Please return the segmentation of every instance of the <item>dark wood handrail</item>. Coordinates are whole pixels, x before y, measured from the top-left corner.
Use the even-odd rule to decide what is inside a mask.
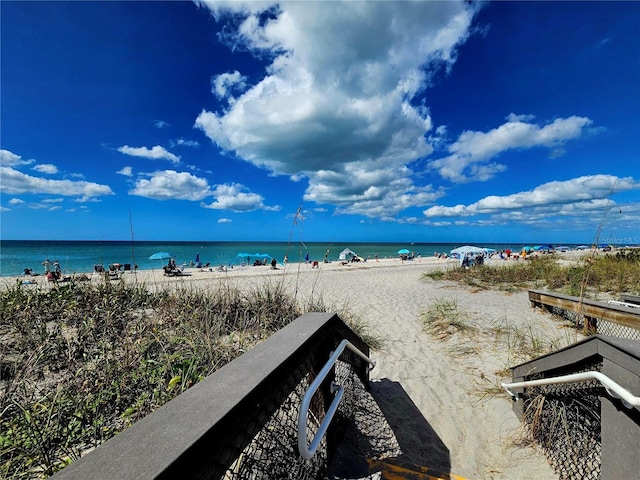
[[[319,365],[313,367],[320,369],[332,351],[345,337],[368,356],[369,348],[336,314],[322,313],[306,313],[264,341],[215,372],[174,399],[53,476],[56,480],[117,479],[155,480],[179,478],[219,478],[234,461],[233,453],[241,451],[252,439],[247,428],[261,428],[257,424],[270,415],[269,409],[276,409],[281,388],[294,388],[299,376],[307,378],[314,373],[301,370],[299,366],[317,356]],[[368,387],[368,374],[366,362],[362,362],[362,366],[354,369]],[[296,442],[295,418],[292,420],[292,443]]]

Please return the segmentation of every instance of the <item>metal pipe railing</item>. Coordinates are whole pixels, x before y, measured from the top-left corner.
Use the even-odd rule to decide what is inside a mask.
[[[640,308],[640,305],[638,304],[631,303],[622,301],[612,300],[608,300],[608,304],[610,305],[621,306],[629,308]]]
[[[640,397],[634,395],[604,374],[596,371],[586,372],[535,380],[510,383],[501,383],[502,387],[513,397],[518,397],[510,389],[556,384],[569,383],[591,380],[597,380],[603,385],[608,393],[613,397],[621,400],[626,408],[640,407]]]
[[[305,459],[309,459],[313,457],[338,407],[344,393],[344,387],[331,382],[331,391],[335,396],[329,408],[310,445],[307,445],[307,424],[309,407],[313,396],[332,368],[346,347],[347,348],[368,363],[367,372],[371,370],[377,364],[346,339],[339,344],[307,390],[302,400],[298,420],[298,447],[301,457]]]

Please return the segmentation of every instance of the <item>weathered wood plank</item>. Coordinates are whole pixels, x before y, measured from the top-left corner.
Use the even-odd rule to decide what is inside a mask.
[[[533,307],[540,306],[554,307],[573,312],[580,313],[586,317],[598,319],[640,330],[640,310],[618,305],[586,299],[557,293],[529,290],[529,299]]]

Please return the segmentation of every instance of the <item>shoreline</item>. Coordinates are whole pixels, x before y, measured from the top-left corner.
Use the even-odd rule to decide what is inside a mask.
[[[308,272],[335,271],[369,270],[378,268],[405,267],[423,267],[429,270],[438,269],[448,269],[460,266],[461,261],[452,257],[444,258],[429,256],[415,258],[411,260],[403,260],[399,258],[389,258],[369,259],[359,262],[350,262],[332,261],[327,263],[319,262],[316,268],[312,262],[290,262],[286,264],[278,263],[275,270],[269,265],[254,266],[250,265],[225,267],[224,271],[219,270],[218,266],[212,266],[200,268],[193,266],[183,266],[183,275],[165,276],[162,267],[156,268],[125,271],[119,270],[117,278],[112,278],[114,281],[118,279],[156,285],[164,283],[169,283],[193,281],[206,281],[211,279],[244,277],[267,276],[271,277],[294,274],[304,274]],[[54,284],[57,282],[49,281],[44,273],[37,273],[33,275],[17,275],[0,277],[0,288],[6,288],[25,281],[25,286]],[[594,254],[591,250],[561,252],[550,254],[563,265],[568,265]],[[63,279],[97,282],[104,281],[104,274],[94,272],[79,272],[71,274],[63,274]],[[489,266],[502,266],[511,265],[522,260],[516,255],[512,253],[512,257],[508,259],[500,259],[495,255],[485,260],[485,264]],[[548,254],[535,256],[548,257]],[[598,256],[604,253],[596,252]]]
[[[65,275],[89,274],[97,267],[107,268],[113,264],[128,265],[132,267],[136,264],[140,270],[160,269],[166,261],[152,260],[148,257],[161,253],[171,255],[179,265],[193,267],[199,261],[217,269],[218,265],[240,264],[239,252],[244,252],[253,259],[254,252],[268,254],[281,265],[287,254],[291,262],[304,262],[307,254],[310,260],[322,261],[328,249],[330,261],[337,262],[343,247],[353,250],[361,257],[373,262],[375,258],[392,260],[398,258],[398,252],[404,250],[420,254],[424,260],[433,257],[435,253],[447,253],[461,245],[432,243],[422,244],[354,243],[350,244],[322,243],[296,244],[281,242],[274,242],[266,246],[262,243],[240,243],[212,242],[200,244],[191,242],[174,243],[168,242],[153,243],[143,242],[135,248],[135,255],[132,245],[120,242],[108,246],[103,242],[88,242],[78,241],[76,245],[70,247],[66,241],[61,247],[47,242],[35,246],[32,242],[13,242],[10,246],[2,242],[0,254],[0,278],[20,276],[27,268],[43,276],[45,269],[45,263],[48,258],[52,262],[58,261]],[[506,244],[478,244],[482,247],[490,247],[499,251],[509,249],[517,253],[522,247]]]

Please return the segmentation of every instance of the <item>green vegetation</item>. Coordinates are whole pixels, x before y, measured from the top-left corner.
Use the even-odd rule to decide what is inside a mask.
[[[508,365],[520,363],[556,350],[565,344],[571,343],[571,338],[565,335],[564,337],[556,335],[552,332],[546,333],[529,321],[512,322],[505,318],[494,320],[477,317],[459,308],[455,298],[441,299],[434,300],[422,315],[422,321],[423,329],[437,340],[449,343],[449,353],[455,358],[462,354],[479,353],[491,345],[496,352],[503,352],[505,364],[495,373],[505,377],[510,374]],[[450,337],[457,333],[461,334],[454,339]]]
[[[477,329],[471,325],[467,314],[459,309],[455,298],[449,299],[441,299],[434,301],[422,315],[423,328],[436,338],[440,340],[445,340],[457,332],[472,333]]]
[[[202,291],[185,287],[171,292],[163,291],[151,292],[142,285],[132,285],[121,282],[98,284],[73,283],[41,289],[25,289],[19,285],[0,292],[0,478],[44,478],[56,472],[88,450],[98,445],[168,401],[290,322],[302,313],[302,309],[284,290],[282,284],[267,285],[246,293],[223,285],[217,290]],[[319,301],[311,301],[308,306],[318,311],[327,311]],[[366,331],[366,326],[356,321],[353,330]]]
[[[531,320],[510,321],[506,318],[495,319],[481,318],[460,308],[455,298],[433,300],[421,317],[424,331],[443,344],[448,356],[465,371],[475,372],[475,367],[469,369],[466,362],[472,361],[470,365],[477,365],[477,359],[484,366],[476,380],[472,392],[482,398],[507,395],[500,383],[511,377],[510,367],[556,350],[575,341],[575,332],[568,323],[568,329],[563,329],[564,334],[560,336],[556,330],[546,331]]]
[[[627,293],[640,294],[640,250],[623,250],[613,255],[595,255],[586,257],[572,265],[561,265],[552,254],[525,261],[509,262],[499,266],[484,265],[467,269],[459,268],[447,271],[438,271],[425,274],[425,276],[437,280],[450,280],[465,283],[470,286],[481,288],[499,288],[504,290],[546,287],[552,290],[576,296],[588,296],[600,292],[608,292],[612,294]]]

